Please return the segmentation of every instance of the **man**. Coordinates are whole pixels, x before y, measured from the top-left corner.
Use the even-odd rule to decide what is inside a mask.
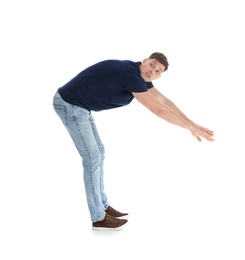
[[[168,61],[165,55],[159,52],[155,52],[141,62],[135,62],[128,60],[105,60],[97,63],[85,69],[63,86],[59,88],[54,97],[53,102],[54,109],[67,129],[82,159],[85,189],[88,206],[93,229],[103,229],[114,230],[119,229],[127,223],[127,213],[122,213],[116,210],[109,204],[104,188],[104,178],[103,165],[105,152],[103,144],[99,136],[92,114],[93,111],[99,111],[116,108],[127,105],[135,98],[147,108],[156,115],[170,123],[189,130],[194,137],[200,142],[202,137],[208,141],[213,141],[213,131],[196,124],[189,119],[177,106],[154,87],[152,81],[158,79],[164,71],[168,69]]]

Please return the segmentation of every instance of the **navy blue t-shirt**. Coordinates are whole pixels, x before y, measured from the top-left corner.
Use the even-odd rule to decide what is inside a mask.
[[[65,101],[71,104],[85,108],[90,111],[99,111],[128,105],[134,98],[131,92],[145,92],[153,86],[152,82],[145,82],[141,76],[139,68],[141,62],[135,62],[128,60],[106,60],[97,63],[85,69],[63,86],[58,89],[58,92]]]

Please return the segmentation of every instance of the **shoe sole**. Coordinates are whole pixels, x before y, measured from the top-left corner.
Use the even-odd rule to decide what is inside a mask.
[[[119,231],[123,229],[128,223],[127,221],[126,223],[121,226],[116,228],[112,228],[100,227],[92,227],[92,230],[97,231],[103,230],[108,231]]]

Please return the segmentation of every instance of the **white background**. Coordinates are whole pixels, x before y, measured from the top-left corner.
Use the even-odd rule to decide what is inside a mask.
[[[244,75],[245,46],[244,33],[244,5],[242,0],[224,1],[165,0],[137,1],[73,1],[51,0],[27,1],[2,1],[0,5],[1,46],[0,51],[1,118],[0,233],[0,258],[4,260],[23,259],[30,260],[125,259],[146,259],[245,260],[244,159],[244,88],[245,84]],[[215,131],[215,142],[210,143],[204,140],[200,143],[187,131],[169,124],[156,117],[135,101],[126,107],[109,111],[93,113],[106,148],[105,182],[109,203],[118,210],[130,212],[129,225],[119,232],[92,232],[84,191],[81,160],[71,140],[52,107],[52,97],[56,90],[87,66],[104,59],[114,58],[141,61],[155,51],[163,52],[169,59],[169,70],[153,83],[183,111],[193,121]]]

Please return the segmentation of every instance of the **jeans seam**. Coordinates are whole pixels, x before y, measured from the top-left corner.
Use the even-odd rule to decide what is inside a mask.
[[[73,111],[74,121],[75,121],[77,128],[79,132],[79,134],[81,138],[88,155],[89,155],[89,170],[90,178],[89,178],[93,193],[93,198],[96,208],[98,208],[98,205],[96,201],[95,194],[95,189],[93,183],[93,175],[91,169],[91,155],[88,148],[87,149],[87,145],[84,139],[80,129],[79,123],[78,123],[76,115],[74,113],[74,109]],[[98,215],[98,211],[96,211],[96,220],[99,216]]]

